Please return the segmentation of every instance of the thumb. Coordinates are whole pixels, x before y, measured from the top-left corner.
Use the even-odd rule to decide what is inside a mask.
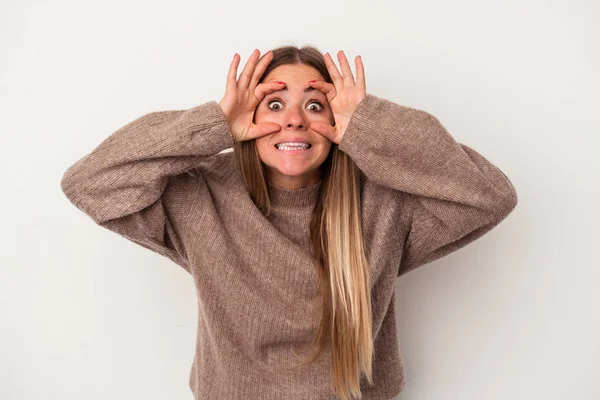
[[[278,123],[266,122],[265,123],[253,124],[251,131],[249,133],[250,139],[254,139],[260,137],[279,131],[281,127]]]
[[[309,122],[309,127],[315,131],[316,132],[324,136],[331,141],[334,141],[334,139],[336,135],[336,127],[332,126],[328,123],[320,121]]]

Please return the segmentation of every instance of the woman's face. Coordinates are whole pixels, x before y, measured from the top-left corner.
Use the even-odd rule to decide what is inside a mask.
[[[255,123],[273,122],[281,125],[281,130],[255,139],[257,149],[261,160],[266,166],[269,181],[277,186],[293,189],[301,188],[316,182],[321,178],[320,166],[327,157],[332,145],[330,140],[309,128],[309,123],[313,121],[323,121],[333,125],[334,121],[332,112],[325,94],[319,90],[309,87],[308,81],[315,79],[324,80],[323,76],[315,69],[303,64],[286,64],[273,69],[262,82],[281,81],[286,83],[285,88],[267,94],[258,105],[255,112]],[[307,150],[298,150],[290,151],[280,150],[274,145],[291,141],[308,143],[312,146]]]

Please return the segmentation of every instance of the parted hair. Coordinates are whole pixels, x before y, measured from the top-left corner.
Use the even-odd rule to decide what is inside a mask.
[[[361,184],[364,176],[352,159],[338,148],[337,144],[332,143],[330,152],[321,166],[322,182],[310,222],[311,249],[319,279],[322,298],[322,312],[319,326],[312,343],[317,352],[303,363],[311,364],[322,354],[328,341],[331,346],[331,384],[342,399],[347,400],[353,397],[361,399],[360,381],[363,374],[371,385],[373,350],[370,276],[363,241],[361,222]],[[266,217],[271,213],[267,181],[267,171],[259,156],[254,140],[234,142],[234,151],[244,183],[253,201]],[[333,83],[320,49],[310,45],[300,47],[288,45],[272,49],[273,58],[257,83],[262,83],[272,70],[283,64],[303,64],[312,67],[320,73],[326,82]]]

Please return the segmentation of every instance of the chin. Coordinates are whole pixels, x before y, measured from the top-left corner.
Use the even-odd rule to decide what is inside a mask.
[[[290,177],[298,177],[303,176],[308,174],[312,175],[313,174],[315,170],[313,169],[306,169],[294,171],[286,170],[282,170],[278,168],[275,167],[280,174]]]
[[[277,169],[280,173],[291,176],[298,176],[306,174],[316,170],[321,166],[327,157],[327,153],[305,159],[298,158],[294,160],[293,156],[286,156],[276,155],[262,162],[273,168]]]

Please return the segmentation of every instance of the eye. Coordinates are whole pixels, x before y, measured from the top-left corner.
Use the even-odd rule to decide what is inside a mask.
[[[274,108],[271,107],[271,104],[276,103],[280,103],[281,105],[281,101],[277,99],[273,99],[268,102],[268,108],[272,110],[277,110],[281,108],[281,106],[278,106],[280,107],[274,109]]]
[[[316,110],[312,110],[318,112],[319,112],[323,110],[323,106],[322,105],[319,101],[315,100],[311,100],[309,104],[316,104],[318,105],[318,109]]]
[[[310,100],[308,105],[313,104],[319,105],[317,109],[312,108],[314,109],[310,110],[318,113],[322,111],[323,110],[323,106],[320,101],[316,100]],[[275,103],[279,103],[282,104],[281,100],[276,98],[269,101],[268,102],[268,108],[271,110],[277,111],[281,109],[282,105],[281,105],[276,108],[271,108],[271,104]]]

